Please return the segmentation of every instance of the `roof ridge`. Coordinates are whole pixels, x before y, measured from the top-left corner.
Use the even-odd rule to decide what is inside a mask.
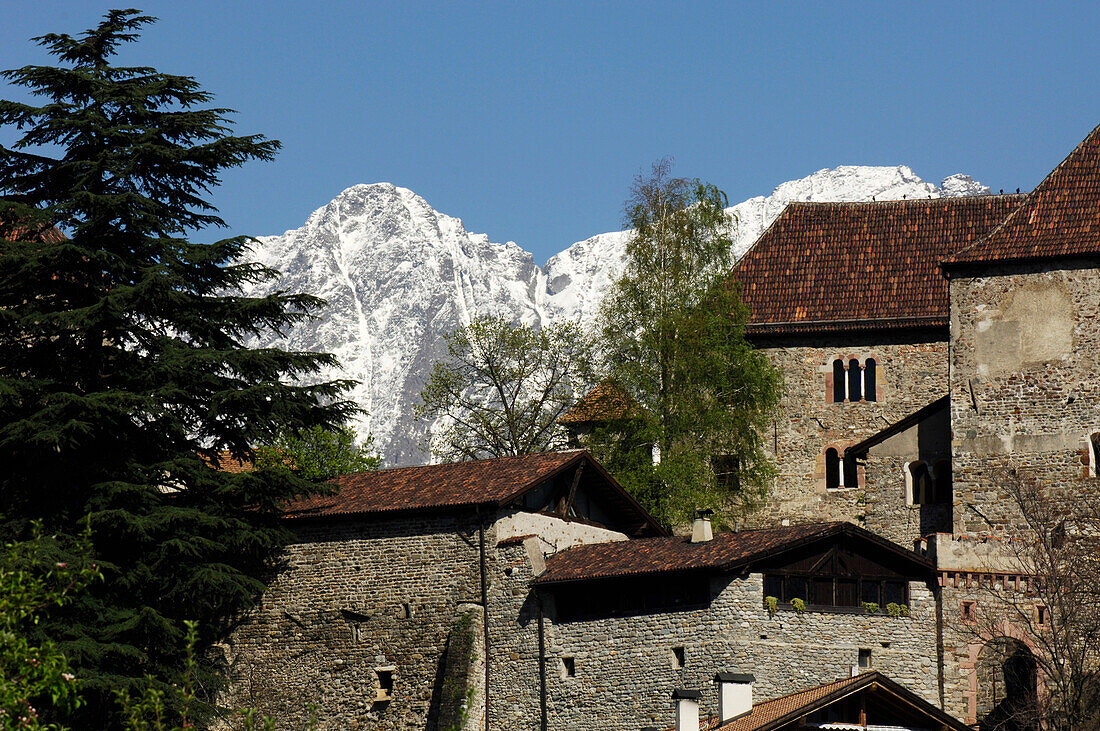
[[[562,455],[574,453],[587,452],[583,447],[559,450],[549,450],[541,452],[535,452],[523,455],[507,455],[496,457],[489,457],[473,460],[464,460],[416,465],[396,466],[357,472],[345,473],[332,478],[328,481],[335,481],[341,478],[365,474],[375,475],[383,473],[391,473],[401,471],[438,468],[461,465],[474,465],[489,462],[499,462],[503,460],[514,460],[531,459],[542,456],[551,455]]]
[[[990,240],[1019,216],[1032,200],[1038,198],[1052,179],[1066,166],[1067,162],[1073,158],[1091,142],[1095,136],[1100,135],[1100,123],[1086,135],[1083,140],[1068,153],[1058,165],[1045,176],[1035,188],[1023,197],[1021,204],[1014,209],[985,235],[966,247],[955,252],[941,262],[941,266],[945,264],[959,264],[965,262],[958,257]],[[1008,257],[1003,260],[1013,260],[1018,257]],[[972,260],[977,262],[982,260]]]

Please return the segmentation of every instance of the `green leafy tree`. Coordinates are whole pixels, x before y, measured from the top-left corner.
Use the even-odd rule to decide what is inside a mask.
[[[80,675],[87,704],[71,722],[75,727],[102,729],[117,723],[112,692],[178,682],[184,666],[186,619],[199,622],[198,655],[261,593],[271,554],[291,538],[277,518],[284,501],[319,488],[291,471],[272,469],[229,475],[215,470],[222,449],[243,460],[253,459],[252,445],[272,442],[287,430],[342,424],[355,408],[340,398],[350,383],[339,381],[294,386],[336,363],[331,355],[243,347],[249,336],[295,324],[324,303],[310,296],[280,292],[259,299],[242,295],[243,285],[276,277],[278,272],[247,261],[248,236],[193,243],[187,233],[226,226],[205,196],[218,182],[222,170],[274,156],[279,144],[258,135],[232,136],[226,109],[208,107],[210,97],[193,78],[111,64],[119,45],[136,40],[142,27],[154,19],[118,9],[81,35],[51,34],[34,39],[60,60],[58,66],[29,66],[4,72],[7,81],[30,91],[40,104],[0,100],[0,127],[15,133],[12,147],[0,147],[0,394],[0,534],[12,540],[38,519],[50,533],[75,535],[89,525],[95,558],[105,579],[38,624],[37,631],[56,642]],[[209,694],[219,682],[211,663],[199,662],[194,685]],[[51,242],[33,233],[56,224],[68,238]]]
[[[668,160],[654,164],[651,176],[636,178],[626,210],[626,225],[631,229],[625,270],[603,302],[599,322],[601,347],[607,376],[640,405],[628,417],[612,420],[593,432],[590,445],[624,484],[659,518],[672,524],[688,520],[694,508],[712,507],[722,517],[752,508],[763,494],[774,469],[764,449],[763,431],[781,396],[782,373],[743,338],[748,312],[728,276],[731,266],[730,219],[725,195],[712,185],[672,176]]]
[[[316,426],[296,433],[291,432],[281,435],[275,444],[257,449],[256,467],[261,468],[281,468],[294,470],[303,478],[315,481],[329,479],[338,475],[375,470],[381,466],[382,458],[372,452],[373,439],[369,437],[364,444],[356,444],[354,431],[346,426],[329,429]]]
[[[434,365],[416,410],[418,418],[444,418],[445,426],[430,449],[437,457],[451,461],[526,454],[566,447],[566,435],[558,422],[581,394],[593,384],[589,340],[578,325],[568,322],[537,329],[512,323],[503,318],[482,316],[447,336],[448,357]]]
[[[56,559],[67,552],[60,549],[58,537],[43,535],[39,524],[34,523],[28,540],[6,543],[0,550],[0,729],[33,731],[62,728],[46,720],[51,711],[72,709],[80,706],[79,683],[63,653],[49,639],[35,642],[30,639],[34,626],[51,611],[63,606],[101,576],[98,567],[89,559],[90,547],[87,534],[74,544],[79,561],[71,564]]]

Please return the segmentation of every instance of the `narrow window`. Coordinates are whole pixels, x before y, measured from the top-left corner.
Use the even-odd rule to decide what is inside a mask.
[[[1047,607],[1040,605],[1036,605],[1036,618],[1038,626],[1046,626],[1049,621],[1049,611]]]
[[[848,385],[848,400],[852,402],[859,402],[862,397],[862,390],[861,386],[862,376],[862,371],[858,359],[850,359],[848,366],[848,371],[847,375]]]
[[[842,360],[836,359],[833,363],[833,401],[837,403],[842,402],[846,400],[846,377],[844,364]]]
[[[927,466],[920,459],[905,464],[907,503],[915,506],[933,503],[932,482]]]
[[[975,601],[963,601],[961,605],[961,616],[964,621],[973,621],[975,618]]]
[[[767,597],[771,596],[780,601],[784,601],[784,586],[783,577],[772,575],[764,575],[764,596]]]
[[[570,677],[575,677],[576,672],[575,667],[575,661],[573,657],[561,657],[561,675],[563,678]]]
[[[876,362],[873,358],[869,358],[865,361],[864,372],[864,399],[867,401],[877,401],[877,385],[876,381],[877,373],[877,366]]]
[[[395,668],[391,666],[389,667],[379,667],[375,669],[378,684],[378,688],[375,698],[375,702],[387,702],[393,700],[394,680],[394,674]]]
[[[1100,465],[1100,432],[1094,432],[1089,435],[1088,445],[1089,477],[1095,477],[1100,476],[1100,468],[1097,467]]]
[[[841,469],[840,460],[838,452],[835,448],[828,448],[825,453],[825,461],[826,485],[827,489],[838,489],[841,485]]]
[[[855,456],[845,453],[843,460],[843,486],[847,488],[853,488],[858,486],[858,464]]]
[[[872,666],[872,652],[870,648],[860,648],[858,651],[858,667],[862,670],[869,670]]]
[[[681,669],[685,666],[686,656],[684,647],[673,647],[670,654],[670,658],[673,669]]]

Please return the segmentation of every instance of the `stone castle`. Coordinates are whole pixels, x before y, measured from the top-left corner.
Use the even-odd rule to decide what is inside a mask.
[[[751,725],[781,698],[806,698],[807,689],[874,673],[926,721],[886,719],[896,727],[973,728],[1044,691],[1027,633],[1006,624],[998,638],[975,630],[975,614],[1001,594],[1034,612],[1040,627],[1048,610],[1029,591],[1029,577],[1003,548],[1018,534],[1019,507],[1005,489],[1003,476],[1016,469],[1069,495],[1100,492],[1100,128],[1096,129],[1031,194],[862,203],[794,203],[787,208],[734,268],[752,317],[746,333],[785,373],[787,392],[768,439],[780,472],[764,509],[742,530],[714,534],[702,515],[689,536],[669,536],[584,450],[383,471],[338,477],[339,492],[294,504],[285,517],[297,536],[267,594],[222,646],[233,682],[227,701],[302,723],[314,708],[322,728],[403,729],[608,729],[679,728],[787,728],[775,720]],[[801,721],[838,719],[805,705]]]

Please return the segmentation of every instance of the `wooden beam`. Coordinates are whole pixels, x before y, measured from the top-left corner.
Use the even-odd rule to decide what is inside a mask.
[[[567,496],[562,505],[561,513],[562,517],[568,517],[569,511],[575,499],[576,494],[581,476],[585,465],[583,461],[579,463],[573,478],[571,486]]]

